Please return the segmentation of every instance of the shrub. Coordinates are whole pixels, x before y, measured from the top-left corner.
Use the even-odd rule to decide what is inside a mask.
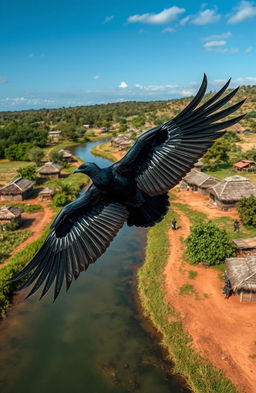
[[[70,199],[66,194],[62,193],[58,193],[56,194],[55,194],[53,198],[53,202],[56,207],[60,207],[64,206],[70,202]]]
[[[187,246],[187,254],[191,263],[196,264],[200,262],[203,262],[208,265],[214,265],[223,263],[226,260],[224,259],[235,255],[235,249],[233,244],[226,230],[218,228],[215,224],[209,221],[205,223],[200,223],[193,226],[191,230],[191,233],[185,241]]]
[[[34,166],[28,166],[26,167],[17,169],[20,176],[26,179],[31,180],[35,180],[36,176],[36,167]]]
[[[243,224],[252,225],[256,225],[256,197],[252,196],[251,196],[247,198],[242,198],[236,205],[240,218]]]

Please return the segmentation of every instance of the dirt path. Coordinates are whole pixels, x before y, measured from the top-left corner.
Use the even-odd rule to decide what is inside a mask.
[[[183,319],[184,326],[193,339],[193,347],[201,353],[203,357],[207,358],[218,368],[224,371],[227,376],[240,390],[249,393],[255,393],[256,379],[255,372],[256,358],[256,304],[241,304],[236,296],[225,300],[222,291],[223,284],[219,278],[219,273],[213,269],[200,266],[190,266],[183,261],[183,246],[180,239],[188,236],[190,229],[190,222],[183,212],[177,210],[180,218],[180,229],[170,232],[170,253],[165,271],[166,296],[171,305],[179,312]],[[180,295],[179,290],[181,286],[188,283],[194,286],[197,295]],[[205,212],[210,217],[217,216],[216,210],[200,206],[196,210]],[[193,280],[188,278],[188,270],[197,271],[197,276]],[[194,208],[199,198],[190,196],[190,206]],[[221,216],[226,214],[219,212]]]
[[[2,267],[8,263],[11,257],[20,251],[23,250],[26,245],[38,240],[41,236],[46,226],[50,223],[52,219],[55,214],[49,206],[49,202],[44,201],[40,201],[36,198],[37,199],[23,201],[25,202],[23,203],[38,204],[42,206],[43,210],[35,213],[22,213],[22,217],[24,220],[25,226],[20,229],[28,229],[32,231],[32,235],[27,239],[16,247],[10,254],[10,257],[0,266]],[[21,203],[23,202],[18,202]],[[27,219],[27,224],[26,222]]]

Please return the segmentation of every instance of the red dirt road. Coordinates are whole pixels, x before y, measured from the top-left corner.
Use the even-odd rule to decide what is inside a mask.
[[[193,339],[193,347],[200,352],[202,356],[208,359],[218,368],[223,370],[227,376],[237,387],[241,392],[256,393],[256,375],[255,371],[256,361],[256,304],[240,303],[238,298],[234,296],[225,300],[222,291],[223,284],[219,278],[219,273],[213,269],[200,266],[191,266],[184,262],[183,253],[183,247],[180,237],[185,238],[189,235],[190,221],[182,212],[175,209],[180,217],[180,228],[176,231],[170,231],[170,253],[165,271],[166,296],[171,305],[181,314],[185,328]],[[182,198],[179,202],[187,203],[194,209],[206,213],[209,218],[228,215],[234,217],[234,213],[220,211],[207,207],[204,203],[204,197],[199,194],[183,191],[178,194]],[[180,295],[179,290],[181,286],[188,283],[193,285],[197,293],[196,295]],[[193,280],[188,278],[188,270],[196,271],[198,276]]]

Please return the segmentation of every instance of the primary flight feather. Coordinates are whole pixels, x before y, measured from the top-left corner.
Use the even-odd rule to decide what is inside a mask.
[[[78,199],[65,206],[56,217],[51,226],[51,232],[40,249],[29,264],[11,279],[16,280],[29,277],[19,289],[23,289],[35,283],[27,297],[35,293],[42,286],[41,298],[45,295],[54,283],[54,301],[60,292],[64,279],[68,290],[74,277],[75,279],[103,254],[119,230],[126,221],[129,226],[149,227],[162,220],[168,209],[168,191],[177,184],[212,145],[214,141],[225,133],[219,131],[232,125],[242,119],[244,115],[239,116],[227,121],[217,122],[238,109],[243,104],[244,100],[218,112],[236,93],[238,88],[219,99],[228,87],[230,80],[218,92],[202,105],[198,106],[204,97],[207,85],[207,79],[205,75],[198,92],[189,105],[171,120],[142,134],[126,155],[118,162],[102,170],[95,163],[85,163],[73,172],[85,173],[91,178],[92,184],[88,190],[80,195]]]

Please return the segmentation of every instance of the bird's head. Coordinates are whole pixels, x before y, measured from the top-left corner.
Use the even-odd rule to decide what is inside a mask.
[[[94,163],[87,162],[82,164],[77,168],[75,169],[73,173],[82,173],[87,175],[91,177],[99,172],[100,168]]]

